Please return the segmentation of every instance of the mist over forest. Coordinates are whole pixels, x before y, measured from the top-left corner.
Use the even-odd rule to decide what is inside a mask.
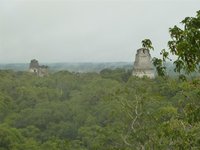
[[[128,69],[132,69],[133,65],[133,62],[101,62],[97,63],[91,62],[79,63],[75,63],[71,62],[73,63],[41,63],[42,65],[46,65],[48,66],[50,71],[54,72],[58,71],[65,70],[72,72],[99,72],[104,69],[112,69],[121,68]],[[17,71],[28,71],[30,63],[16,63],[14,64],[0,64],[0,69],[9,70],[9,69]]]

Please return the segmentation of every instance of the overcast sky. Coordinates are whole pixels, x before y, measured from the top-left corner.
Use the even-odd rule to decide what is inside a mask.
[[[113,0],[41,0],[0,0],[0,63],[17,63],[28,62],[32,59],[35,58],[42,62],[105,62],[126,61],[130,62],[134,61],[135,53],[137,49],[141,47],[141,39],[150,38],[154,44],[155,50],[151,55],[153,56],[159,56],[159,52],[162,48],[166,48],[169,37],[168,29],[178,23],[187,16],[195,16],[196,11],[200,9],[200,0]]]

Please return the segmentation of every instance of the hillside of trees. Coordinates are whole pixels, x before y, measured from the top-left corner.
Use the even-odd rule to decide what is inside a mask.
[[[110,69],[123,68],[127,70],[132,68],[133,64],[133,62],[100,62],[96,63],[92,62],[85,62],[75,63],[71,63],[67,62],[69,63],[41,63],[41,65],[46,65],[49,67],[49,71],[52,72],[62,71],[63,70],[67,70],[71,72],[83,72],[81,73],[90,72],[99,72],[104,69]],[[27,63],[13,63],[9,64],[0,64],[0,69],[2,70],[6,70],[23,71],[27,71],[29,68],[29,64]]]
[[[165,79],[157,77],[154,81],[147,78],[142,79],[131,76],[131,72],[124,69],[114,69],[116,70],[105,69],[99,73],[73,73],[66,71],[62,71],[51,74],[48,77],[40,78],[26,72],[17,72],[6,70],[0,72],[0,150],[99,150],[122,150],[145,149],[198,149],[200,146],[200,79],[183,81],[167,78]]]

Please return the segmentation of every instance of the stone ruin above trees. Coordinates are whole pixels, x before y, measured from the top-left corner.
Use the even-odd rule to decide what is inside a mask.
[[[133,76],[142,77],[146,76],[152,79],[155,78],[155,74],[153,66],[151,60],[151,56],[149,50],[145,48],[140,48],[142,49],[138,49],[135,58],[134,66],[132,74]]]
[[[37,76],[41,77],[48,76],[48,66],[42,65],[40,66],[38,61],[36,59],[32,59],[34,60],[31,60],[29,67],[29,72],[35,74]]]
[[[152,79],[155,78],[155,73],[154,68],[151,61],[151,56],[149,50],[146,48],[140,48],[139,50],[138,48],[135,58],[135,60],[132,75],[135,76],[139,77],[141,78],[145,76]],[[35,74],[37,76],[41,77],[48,76],[48,66],[42,65],[40,66],[38,61],[36,59],[32,59],[29,66],[29,72]]]

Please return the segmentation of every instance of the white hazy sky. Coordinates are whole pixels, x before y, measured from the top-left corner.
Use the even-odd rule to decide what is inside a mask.
[[[35,58],[42,62],[103,62],[126,61],[133,61],[134,59],[136,50],[141,47],[141,39],[150,38],[154,44],[155,50],[152,54],[152,56],[159,56],[159,52],[162,48],[166,48],[169,37],[168,29],[178,23],[187,16],[196,16],[196,11],[200,9],[200,0],[0,0],[0,63],[16,63],[29,62],[31,58]]]

